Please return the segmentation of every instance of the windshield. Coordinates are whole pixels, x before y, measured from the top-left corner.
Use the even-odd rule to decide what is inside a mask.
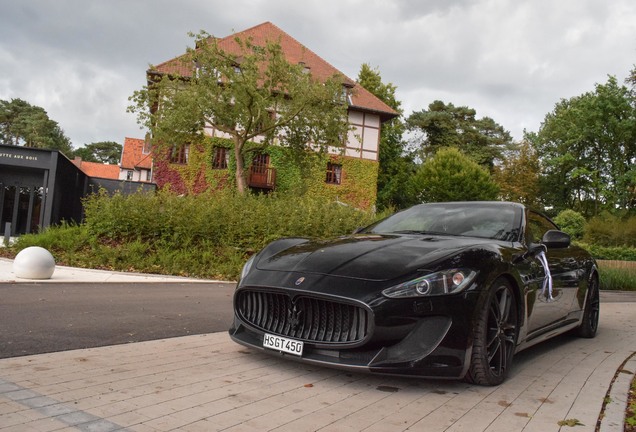
[[[522,207],[508,203],[441,203],[439,204],[422,204],[397,213],[367,228],[364,232],[373,233],[432,234],[475,237],[509,241],[517,241],[519,237],[521,221]]]

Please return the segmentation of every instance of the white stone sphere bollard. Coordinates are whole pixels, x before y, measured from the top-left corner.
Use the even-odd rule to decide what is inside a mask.
[[[26,279],[50,279],[55,269],[55,261],[51,253],[47,250],[41,247],[33,246],[24,249],[17,254],[13,263],[13,273],[17,278]]]

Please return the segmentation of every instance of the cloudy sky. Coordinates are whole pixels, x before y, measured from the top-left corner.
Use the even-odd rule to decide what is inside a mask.
[[[144,85],[146,68],[181,54],[193,43],[188,33],[204,30],[220,38],[269,20],[355,80],[362,62],[378,69],[384,81],[395,84],[406,115],[426,108],[434,99],[476,109],[478,117],[490,116],[520,140],[523,130],[537,131],[544,117],[561,98],[568,98],[593,90],[596,83],[606,83],[608,75],[616,76],[621,84],[636,62],[636,0],[231,0],[0,0],[0,99],[20,98],[45,109],[50,118],[58,122],[75,147],[98,141],[123,142],[124,137],[144,137],[133,114],[126,113],[129,95]]]

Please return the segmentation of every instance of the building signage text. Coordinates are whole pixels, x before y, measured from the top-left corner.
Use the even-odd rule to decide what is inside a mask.
[[[8,153],[0,153],[0,158],[15,159],[26,160],[33,161],[37,161],[38,157],[37,156],[33,156]]]

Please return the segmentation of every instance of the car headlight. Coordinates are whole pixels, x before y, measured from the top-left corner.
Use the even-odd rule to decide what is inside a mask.
[[[252,256],[252,257],[248,259],[248,260],[244,265],[241,272],[240,276],[240,280],[242,280],[249,272],[253,264],[255,257],[255,255]]]
[[[478,273],[476,271],[468,269],[448,269],[423,276],[413,280],[385,289],[382,293],[386,296],[392,298],[405,298],[440,295],[456,293],[468,287]]]

